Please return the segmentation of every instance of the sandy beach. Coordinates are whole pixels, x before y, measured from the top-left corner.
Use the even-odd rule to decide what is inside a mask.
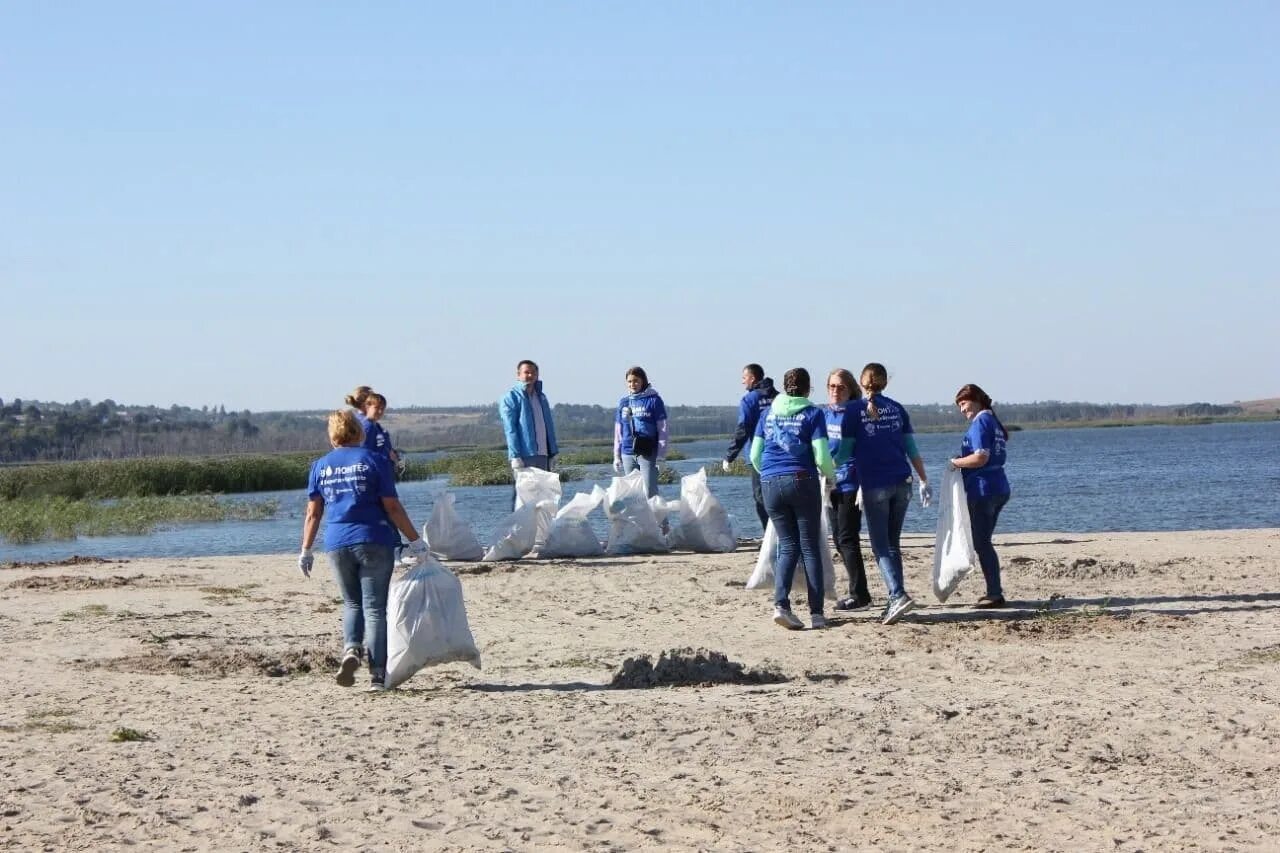
[[[873,569],[874,611],[835,617],[828,630],[787,632],[772,624],[769,591],[744,589],[756,552],[457,565],[484,669],[458,664],[424,670],[398,691],[380,695],[335,685],[332,675],[340,648],[338,593],[326,567],[304,580],[291,555],[75,563],[0,569],[0,669],[7,691],[0,720],[0,846],[14,850],[631,849],[767,850],[796,845],[823,850],[1275,850],[1280,817],[1280,530],[1218,532],[997,535],[1010,609],[975,610],[982,579],[971,576],[945,606],[928,592],[933,537],[906,537],[908,590],[926,607],[891,628],[877,623],[884,589]],[[677,651],[676,657],[675,686],[646,686],[635,657]]]

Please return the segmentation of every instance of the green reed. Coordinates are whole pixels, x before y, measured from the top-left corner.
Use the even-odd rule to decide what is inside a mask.
[[[69,539],[80,536],[133,535],[149,533],[160,525],[237,520],[258,520],[273,517],[278,507],[275,500],[250,502],[238,501],[221,501],[210,495],[192,496],[159,496],[129,497],[112,500],[76,500],[61,496],[0,500],[0,537],[16,545],[53,539]]]

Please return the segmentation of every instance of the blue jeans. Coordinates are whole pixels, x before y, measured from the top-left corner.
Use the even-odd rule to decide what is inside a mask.
[[[376,678],[385,672],[387,656],[387,604],[394,559],[392,547],[373,543],[363,543],[337,549],[329,553],[334,571],[334,576],[344,598],[343,621],[344,648],[367,647],[370,667]]]
[[[646,457],[633,454],[621,454],[623,475],[630,473],[638,468],[642,471],[646,484],[647,497],[653,497],[658,495],[658,470],[656,457]]]
[[[778,538],[778,546],[774,568],[775,586],[775,606],[790,610],[789,596],[798,558],[803,557],[810,614],[822,614],[824,592],[821,531],[821,517],[822,505],[818,478],[806,475],[784,475],[763,480],[762,487],[765,506]]]
[[[889,595],[891,599],[905,595],[903,576],[903,564],[900,549],[901,533],[911,495],[910,480],[898,484],[885,487],[870,489],[863,488],[863,514],[871,547]]]
[[[1009,494],[981,497],[970,497],[967,502],[970,516],[973,544],[979,560],[986,584],[986,595],[990,598],[1003,598],[999,559],[992,543],[992,538],[1000,512],[1009,499]]]

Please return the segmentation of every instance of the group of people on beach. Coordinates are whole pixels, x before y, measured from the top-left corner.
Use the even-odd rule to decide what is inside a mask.
[[[744,450],[750,460],[754,502],[762,527],[772,526],[777,536],[773,622],[794,631],[805,626],[791,609],[790,592],[798,562],[803,559],[811,628],[825,627],[821,519],[824,509],[848,578],[848,594],[836,601],[836,611],[859,611],[872,606],[859,540],[864,518],[870,545],[888,594],[881,623],[893,625],[916,606],[904,587],[900,539],[912,492],[912,471],[921,504],[928,507],[933,497],[906,408],[885,394],[889,373],[874,361],[863,368],[857,380],[844,367],[829,371],[825,406],[810,402],[811,378],[805,367],[787,370],[780,392],[758,363],[744,366],[736,430],[721,464],[727,473]],[[362,662],[368,661],[371,691],[384,690],[387,649],[386,608],[395,555],[403,534],[407,557],[423,562],[429,551],[396,495],[395,471],[404,464],[380,422],[387,406],[386,397],[363,385],[344,399],[349,408],[333,412],[327,421],[331,451],[311,465],[298,568],[309,578],[314,562],[313,547],[323,515],[328,514],[324,546],[343,596],[343,651],[337,682],[350,687]],[[1008,432],[994,413],[991,399],[978,385],[966,384],[956,394],[955,403],[970,423],[957,454],[947,464],[963,473],[973,541],[987,588],[976,607],[1004,607],[999,561],[991,539],[1011,490],[1004,469]],[[642,367],[632,366],[624,373],[628,392],[620,399],[614,416],[613,467],[620,474],[641,470],[649,497],[657,496],[658,464],[666,457],[669,441],[667,408]],[[511,468],[553,469],[559,451],[552,412],[536,362],[522,359],[516,366],[516,381],[498,403]]]

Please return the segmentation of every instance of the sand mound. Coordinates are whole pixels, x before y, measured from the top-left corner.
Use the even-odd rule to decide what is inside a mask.
[[[94,564],[124,564],[131,561],[124,559],[116,560],[98,557],[74,555],[63,560],[53,561],[23,562],[11,561],[0,564],[0,568],[7,569],[27,569]]]
[[[69,575],[43,576],[32,576],[10,582],[6,588],[45,591],[74,591],[128,587],[147,587],[171,585],[183,580],[190,580],[190,576],[173,575],[160,577],[138,574],[130,576],[115,575],[106,577],[96,577]]]
[[[316,672],[325,673],[336,671],[340,662],[339,656],[329,647],[276,650],[212,650],[175,653],[162,651],[85,663],[87,667],[148,674],[178,673],[189,676],[224,677],[240,673],[256,674],[272,678]]]
[[[671,686],[708,686],[720,684],[746,684],[751,685],[780,683],[788,680],[783,674],[768,670],[747,670],[743,664],[729,660],[723,653],[699,649],[685,648],[671,650],[661,653],[655,665],[649,654],[626,659],[611,681],[609,686],[616,689],[642,689]]]
[[[1046,579],[1085,580],[1094,580],[1135,577],[1139,571],[1133,563],[1125,561],[1100,560],[1092,557],[1081,557],[1069,561],[1043,562],[1024,557],[1014,557],[1009,562],[1011,566],[1017,566],[1019,570],[1035,574]]]

